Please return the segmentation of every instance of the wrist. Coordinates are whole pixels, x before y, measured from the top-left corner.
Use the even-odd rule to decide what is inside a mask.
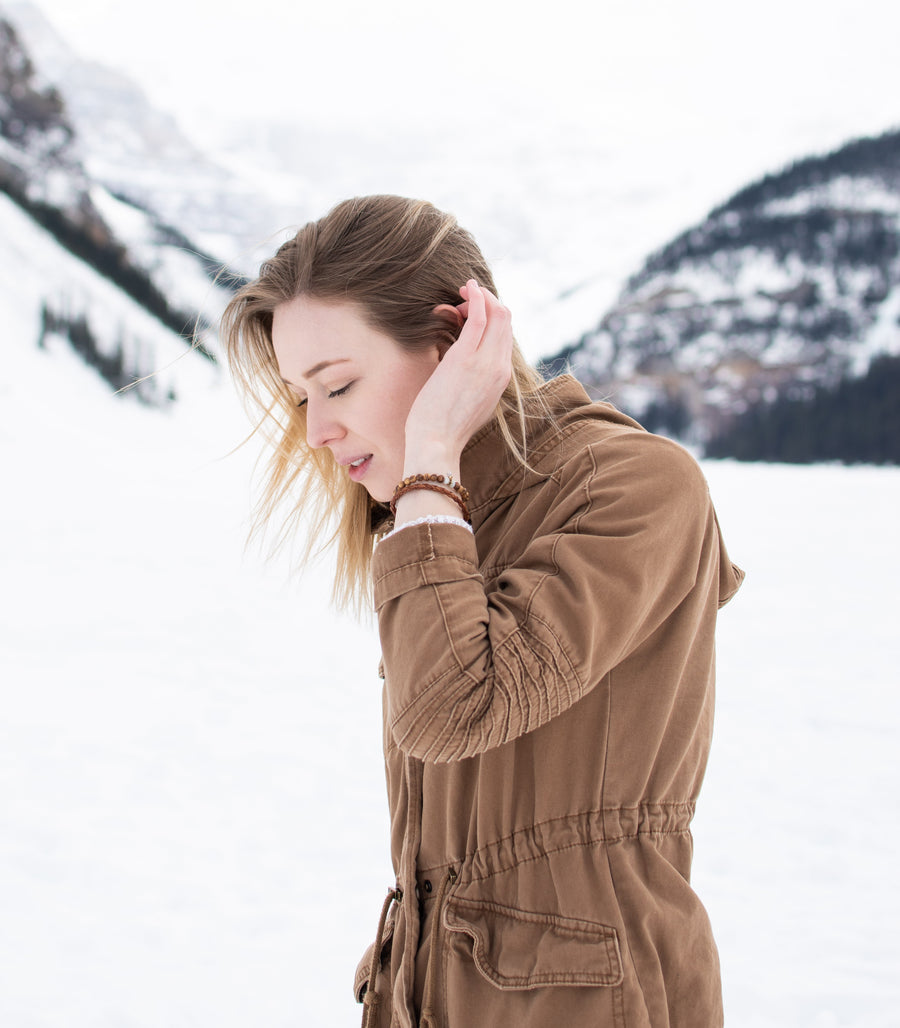
[[[459,480],[460,464],[460,451],[456,451],[440,445],[419,445],[407,444],[404,457],[403,477],[418,474],[438,473],[447,475],[455,480]]]
[[[396,517],[397,511],[397,504],[401,498],[412,492],[427,492],[434,493],[447,498],[459,507],[462,518],[466,521],[471,521],[468,508],[469,494],[466,488],[458,481],[447,473],[417,473],[404,478],[395,488],[391,503],[391,511]]]
[[[458,503],[446,495],[433,490],[417,490],[405,494],[396,501],[395,526],[399,526],[420,517],[435,515],[458,517],[463,516]]]

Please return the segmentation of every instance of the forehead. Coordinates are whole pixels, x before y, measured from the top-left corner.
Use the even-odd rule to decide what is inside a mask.
[[[384,355],[385,349],[398,348],[390,338],[369,325],[355,305],[347,303],[333,303],[302,296],[280,305],[273,311],[272,338],[276,359],[283,376],[293,381],[304,377],[308,369],[323,361],[340,360],[358,361]]]
[[[301,296],[276,307],[273,313],[272,335],[275,346],[315,344],[329,341],[350,342],[368,328],[356,306],[342,303],[330,303],[307,297]]]

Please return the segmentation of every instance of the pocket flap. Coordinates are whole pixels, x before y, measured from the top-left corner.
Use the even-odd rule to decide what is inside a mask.
[[[447,902],[444,917],[445,927],[452,932],[463,933],[472,938],[474,962],[483,976],[500,989],[531,989],[543,986],[613,986],[622,983],[623,973],[616,928],[604,924],[552,914],[525,911],[486,901],[454,897]]]
[[[354,979],[354,995],[357,1002],[362,1004],[368,982],[375,943],[373,942],[366,950],[357,967]],[[395,918],[392,914],[386,922],[382,940],[380,962],[383,962],[385,955],[389,948],[393,934]]]

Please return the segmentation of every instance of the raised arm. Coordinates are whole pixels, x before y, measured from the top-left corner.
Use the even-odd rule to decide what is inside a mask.
[[[464,302],[455,311],[465,323],[457,341],[449,348],[413,404],[406,422],[404,477],[420,473],[448,474],[458,481],[461,454],[470,437],[490,419],[510,378],[513,341],[509,311],[489,292],[471,280],[459,290]],[[459,509],[453,501],[435,491],[422,490],[402,496],[396,506],[396,527],[426,515],[459,515]]]
[[[475,755],[533,730],[571,706],[662,625],[702,578],[701,589],[711,589],[716,579],[718,554],[715,519],[703,474],[688,453],[667,440],[636,431],[581,448],[541,489],[556,489],[540,528],[513,563],[489,583],[481,577],[474,537],[453,525],[421,525],[406,529],[379,545],[374,559],[375,590],[386,677],[389,722],[397,744],[409,754],[428,761],[449,761]]]

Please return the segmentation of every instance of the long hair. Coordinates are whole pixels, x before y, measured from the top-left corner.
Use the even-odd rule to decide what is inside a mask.
[[[299,296],[353,305],[369,324],[409,351],[455,342],[460,330],[433,309],[439,304],[459,304],[459,286],[472,277],[497,296],[492,274],[473,237],[450,216],[424,201],[384,195],[345,200],[316,222],[310,222],[261,266],[258,278],[241,288],[229,303],[221,319],[221,334],[229,363],[256,426],[271,447],[263,490],[255,509],[254,531],[266,528],[278,512],[282,514],[273,549],[278,549],[303,521],[307,532],[303,560],[334,543],[338,544],[334,599],[340,605],[361,609],[370,593],[369,571],[375,538],[387,511],[371,499],[363,486],[350,480],[326,448],[310,448],[306,436],[306,413],[280,377],[272,340],[273,313],[278,306]],[[524,463],[526,413],[542,380],[515,346],[511,380],[496,410],[497,424],[512,452]],[[510,414],[518,429],[514,436],[507,419]]]

